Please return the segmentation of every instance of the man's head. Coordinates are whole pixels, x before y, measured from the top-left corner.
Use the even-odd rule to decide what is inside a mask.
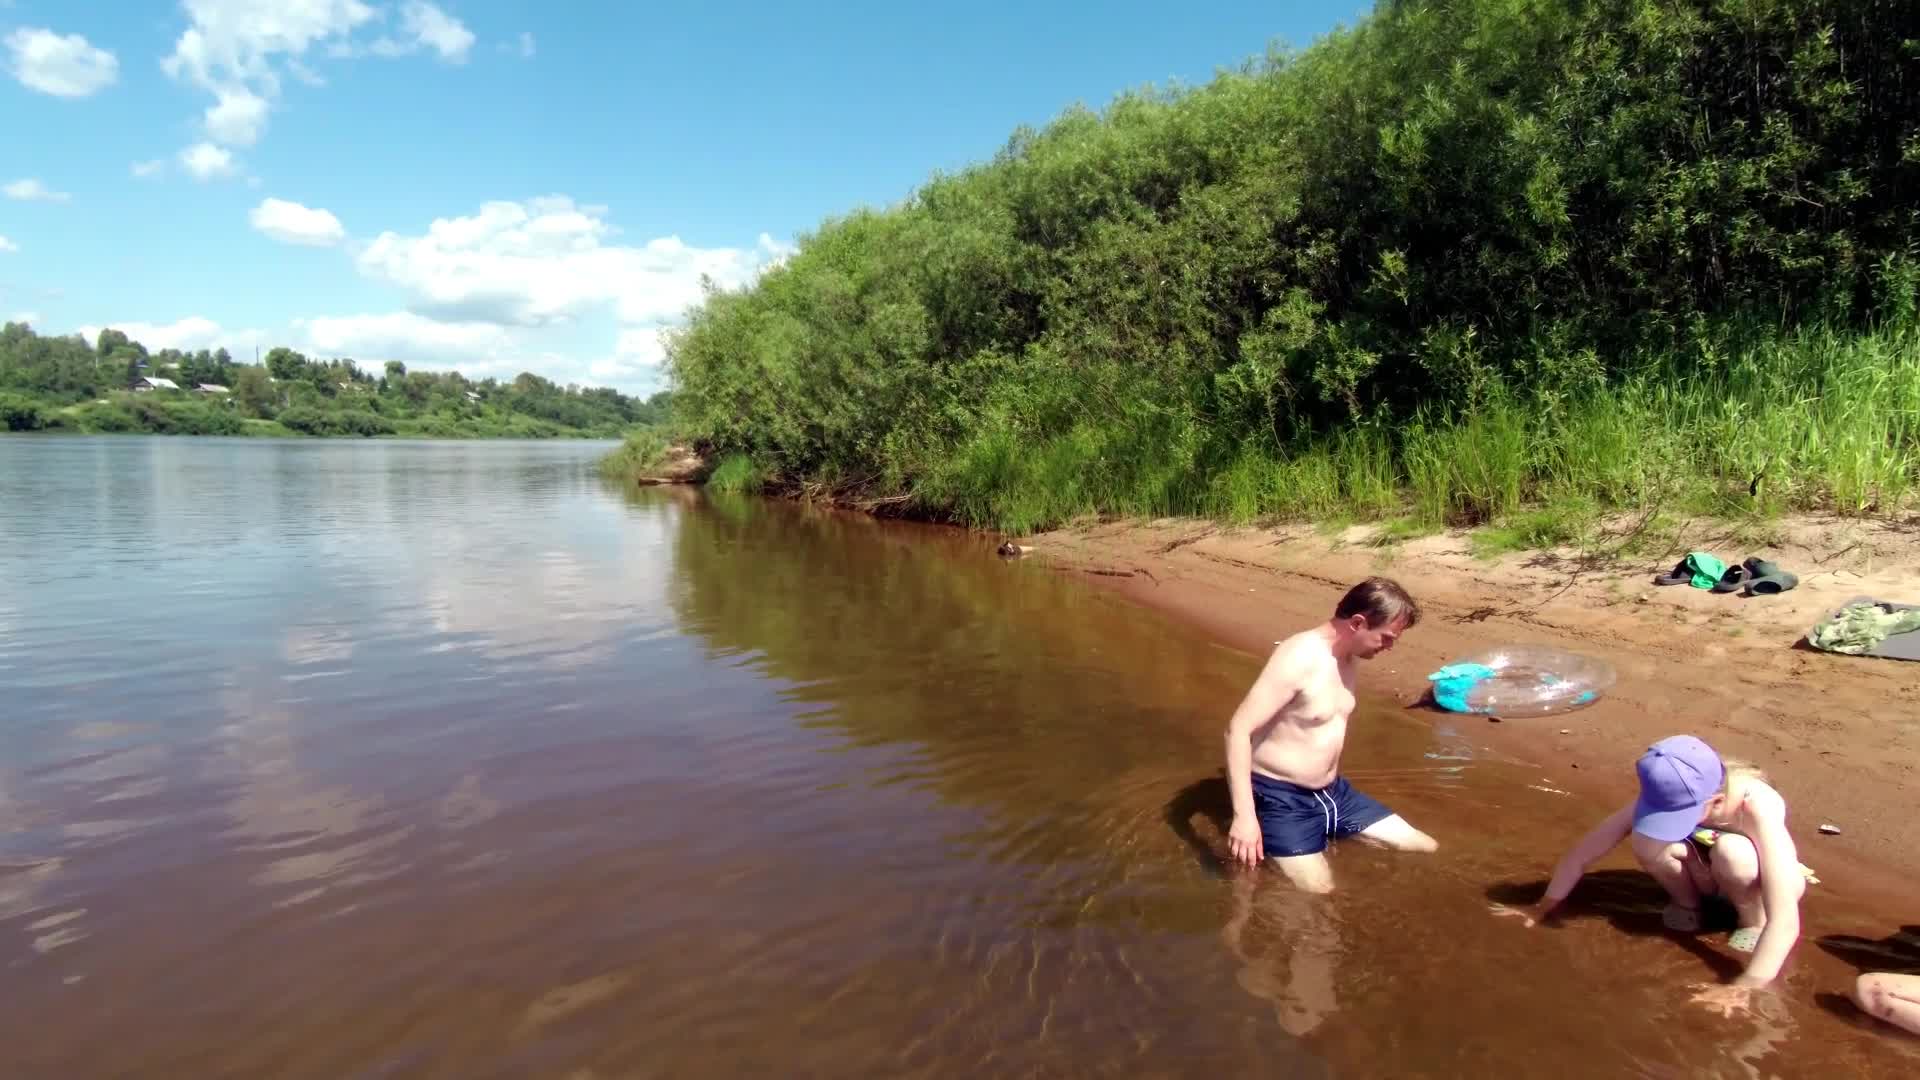
[[[1418,622],[1420,611],[1415,601],[1396,581],[1382,577],[1371,577],[1352,587],[1336,606],[1333,623],[1343,642],[1343,651],[1352,656],[1370,658],[1391,648],[1399,636]]]

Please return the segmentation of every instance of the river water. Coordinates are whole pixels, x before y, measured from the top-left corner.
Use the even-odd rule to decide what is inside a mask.
[[[1558,852],[1600,812],[1475,746],[1470,728],[1377,706],[1356,717],[1348,775],[1442,840],[1437,857],[1336,850],[1337,895],[1309,901],[1268,876],[1221,873],[1220,728],[1258,663],[1055,571],[992,558],[990,541],[779,504],[607,488],[592,472],[593,445],[13,437],[0,439],[0,1067],[6,1077],[1454,1076],[1912,1075],[1920,1056],[1836,999],[1855,970],[1901,954],[1863,915],[1829,917],[1862,940],[1802,941],[1784,988],[1746,1016],[1721,1020],[1688,1003],[1688,985],[1726,970],[1724,936],[1679,943],[1658,933],[1658,893],[1616,859],[1600,868],[1565,928],[1528,931],[1488,913],[1490,900],[1531,898]]]

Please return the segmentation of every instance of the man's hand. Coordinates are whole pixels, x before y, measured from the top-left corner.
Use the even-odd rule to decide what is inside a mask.
[[[1250,817],[1236,816],[1229,832],[1229,849],[1233,862],[1250,867],[1258,865],[1264,853],[1262,835],[1257,819]]]
[[[1695,984],[1691,1003],[1702,1006],[1726,1019],[1751,1012],[1753,999],[1759,988],[1738,980],[1728,984]]]

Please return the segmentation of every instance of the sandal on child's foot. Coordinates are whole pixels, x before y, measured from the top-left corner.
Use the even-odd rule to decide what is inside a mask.
[[[1667,929],[1682,933],[1698,933],[1701,928],[1701,917],[1698,909],[1685,907],[1678,904],[1668,904],[1663,912],[1663,923]]]

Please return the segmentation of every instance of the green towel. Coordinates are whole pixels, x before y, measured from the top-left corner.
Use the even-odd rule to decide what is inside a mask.
[[[1690,583],[1695,589],[1710,589],[1721,580],[1727,569],[1726,565],[1722,560],[1708,552],[1697,551],[1689,553],[1684,562],[1685,566],[1693,575]]]
[[[1825,651],[1857,655],[1865,654],[1888,636],[1920,630],[1920,608],[1894,611],[1873,603],[1860,603],[1843,608],[1835,617],[1816,627],[1808,636],[1809,645]]]

